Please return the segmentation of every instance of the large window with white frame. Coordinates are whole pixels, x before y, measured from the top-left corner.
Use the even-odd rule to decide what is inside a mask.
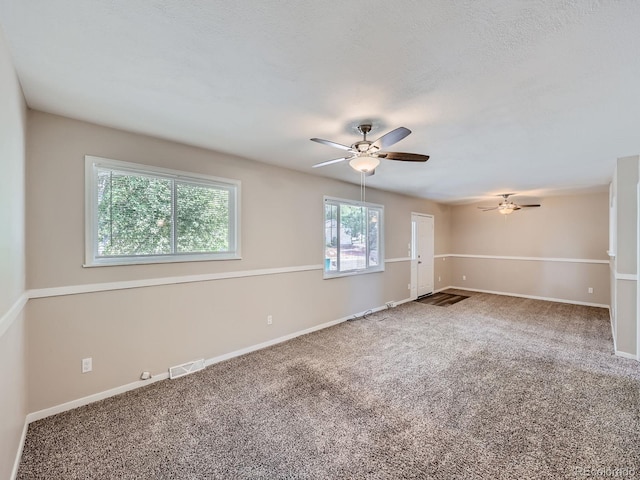
[[[383,234],[384,206],[329,197],[324,197],[324,278],[329,278],[346,275],[363,273],[384,271],[384,249]]]
[[[91,156],[85,156],[86,206],[86,241],[85,266],[112,265],[213,260],[239,259],[239,181],[113,160]]]

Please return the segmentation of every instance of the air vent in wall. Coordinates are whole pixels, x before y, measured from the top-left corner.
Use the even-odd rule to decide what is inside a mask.
[[[177,378],[203,369],[204,367],[204,359],[189,362],[176,366],[170,367],[169,372],[171,379]]]

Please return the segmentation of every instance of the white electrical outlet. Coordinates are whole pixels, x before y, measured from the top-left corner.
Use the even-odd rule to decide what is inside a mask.
[[[438,282],[442,281],[441,280],[441,276],[438,276]]]
[[[588,288],[588,293],[591,294],[593,294],[593,288],[591,287]]]
[[[462,278],[463,281],[467,280],[466,279],[466,275],[463,275]]]
[[[152,378],[152,376],[150,372],[146,371],[143,371],[140,377],[141,380],[148,380]]]
[[[408,286],[408,290],[411,290],[411,285],[409,282]]]
[[[272,315],[268,315],[267,318],[267,325],[272,325],[273,321],[273,319]]]
[[[82,373],[87,373],[92,371],[92,359],[93,358],[90,357],[82,359]]]

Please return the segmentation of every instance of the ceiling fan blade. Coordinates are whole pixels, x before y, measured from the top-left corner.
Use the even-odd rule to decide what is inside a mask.
[[[392,152],[382,152],[377,155],[378,157],[387,159],[388,160],[408,161],[415,162],[426,162],[430,158],[428,155],[416,154],[412,153]]]
[[[351,150],[351,147],[327,140],[322,139],[318,138],[312,138],[309,140],[319,143],[336,148],[337,148],[345,150]]]
[[[539,204],[529,204],[525,205],[517,205],[521,208],[539,207],[542,206]]]
[[[316,168],[325,166],[341,162],[353,158],[351,157],[343,157],[341,158],[335,159],[323,162],[313,165],[312,164],[312,168]]]
[[[400,127],[396,129],[389,132],[378,139],[370,145],[369,149],[380,150],[388,147],[398,142],[403,139],[411,133],[411,130],[404,127]]]
[[[494,207],[492,207],[478,206],[477,208],[482,210],[483,211],[488,211],[495,210],[499,208],[498,206]]]

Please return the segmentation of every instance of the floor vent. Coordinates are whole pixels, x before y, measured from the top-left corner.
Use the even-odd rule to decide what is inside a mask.
[[[187,375],[194,372],[204,369],[204,359],[188,362],[183,364],[171,367],[169,369],[170,378],[172,379]]]

